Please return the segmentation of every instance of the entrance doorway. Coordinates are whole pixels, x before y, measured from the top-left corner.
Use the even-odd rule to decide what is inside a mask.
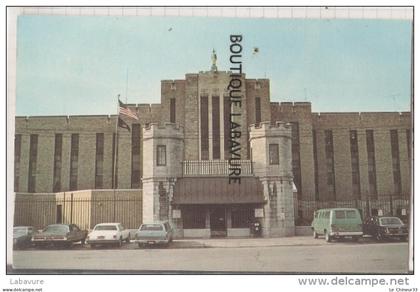
[[[226,215],[226,209],[222,207],[215,207],[217,208],[210,209],[210,225],[211,237],[225,237],[227,236]]]

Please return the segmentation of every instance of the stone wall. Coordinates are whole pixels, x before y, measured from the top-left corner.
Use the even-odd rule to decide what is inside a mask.
[[[294,235],[294,220],[295,222],[293,191],[293,181],[291,147],[291,125],[279,122],[272,126],[270,122],[264,122],[259,125],[250,127],[250,143],[252,151],[252,160],[254,164],[254,174],[262,181],[264,188],[264,195],[266,202],[264,206],[264,216],[262,224],[263,235],[266,237],[277,237]],[[278,145],[278,154],[279,159],[278,163],[272,163],[272,159],[270,159],[270,144]]]

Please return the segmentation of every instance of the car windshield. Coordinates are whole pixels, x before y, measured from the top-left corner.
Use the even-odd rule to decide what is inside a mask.
[[[162,225],[160,224],[143,224],[140,229],[142,231],[162,231],[163,229]]]
[[[69,227],[66,225],[49,225],[51,226],[47,226],[43,231],[43,232],[59,234],[64,234],[68,232],[69,231]]]
[[[395,217],[383,217],[385,218],[380,218],[380,224],[383,225],[403,225],[402,221],[399,218]]]
[[[15,227],[13,230],[13,235],[26,235],[27,231],[27,228],[23,227]]]
[[[114,230],[113,231],[117,230],[117,227],[114,225],[99,225],[94,228],[95,231],[110,231]]]

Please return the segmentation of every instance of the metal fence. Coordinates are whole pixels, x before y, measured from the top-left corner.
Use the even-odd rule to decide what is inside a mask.
[[[14,226],[23,225],[33,226],[39,229],[51,224],[60,223],[66,224],[73,223],[84,229],[92,229],[96,224],[106,222],[118,222],[124,225],[125,228],[135,229],[139,227],[142,222],[142,198],[120,198],[116,199],[112,198],[67,198],[63,199],[51,197],[53,198],[20,198],[15,201]]]
[[[357,199],[353,200],[338,200],[322,201],[300,200],[295,197],[294,201],[295,215],[295,224],[298,226],[306,226],[311,224],[314,211],[325,208],[354,208],[359,209],[362,218],[378,215],[395,216],[400,217],[403,221],[408,222],[410,211],[410,199],[405,196],[394,196],[388,195],[386,196],[381,196],[377,198],[373,198],[362,200]]]
[[[40,229],[50,224],[59,223],[67,224],[73,223],[84,229],[92,229],[96,224],[106,222],[118,222],[123,224],[127,228],[136,229],[142,224],[142,198],[138,196],[116,197],[109,196],[103,197],[73,198],[73,196],[62,197],[52,196],[20,196],[15,201],[14,225],[33,226]],[[298,226],[309,226],[312,220],[314,211],[324,208],[333,208],[346,207],[359,209],[363,218],[372,215],[391,215],[400,217],[403,221],[408,222],[411,204],[409,197],[399,196],[380,196],[379,198],[366,200],[337,200],[323,201],[299,200],[295,195],[294,202],[295,224]]]

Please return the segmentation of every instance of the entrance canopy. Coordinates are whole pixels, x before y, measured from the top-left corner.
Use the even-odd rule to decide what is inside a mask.
[[[187,178],[179,178],[176,183],[174,193],[173,204],[179,205],[186,204],[235,204],[264,203],[263,186],[257,177],[241,177],[241,184],[233,183],[229,184],[229,181],[227,177],[201,177],[195,178],[189,177]]]

